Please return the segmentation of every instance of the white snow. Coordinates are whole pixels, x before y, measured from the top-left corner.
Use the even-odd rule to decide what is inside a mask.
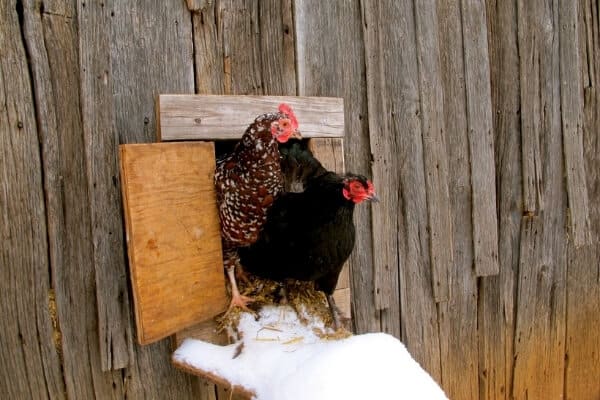
[[[177,361],[217,375],[236,385],[240,385],[254,392],[257,400],[319,400],[384,398],[389,399],[421,399],[434,400],[448,399],[435,382],[410,355],[402,343],[392,336],[382,333],[362,334],[339,340],[322,339],[314,333],[313,328],[326,330],[320,320],[312,320],[307,327],[299,321],[295,312],[288,306],[266,306],[260,311],[258,322],[251,314],[243,313],[238,328],[243,335],[243,347],[240,354],[233,359],[240,342],[227,346],[219,346],[197,340],[187,339],[176,351],[173,357]]]

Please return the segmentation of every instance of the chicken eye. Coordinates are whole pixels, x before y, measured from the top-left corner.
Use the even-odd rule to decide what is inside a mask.
[[[279,125],[280,125],[281,128],[285,130],[289,128],[290,127],[290,123],[289,120],[285,119],[283,120],[281,120]]]

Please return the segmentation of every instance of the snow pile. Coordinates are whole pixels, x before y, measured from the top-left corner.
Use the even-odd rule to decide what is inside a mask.
[[[173,357],[177,361],[219,376],[233,384],[242,386],[254,392],[257,400],[315,400],[383,398],[390,399],[448,399],[430,376],[412,358],[402,343],[390,335],[379,333],[359,335],[339,340],[323,340],[315,333],[328,331],[320,320],[314,320],[307,326],[300,323],[295,312],[288,306],[266,306],[261,310],[258,321],[251,315],[246,313],[242,315],[238,329],[243,335],[242,344],[238,343],[227,346],[219,346],[196,340],[188,339],[178,348]]]

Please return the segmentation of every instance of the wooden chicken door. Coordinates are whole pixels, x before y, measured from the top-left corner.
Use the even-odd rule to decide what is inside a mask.
[[[188,95],[160,95],[156,101],[157,141],[163,143],[121,145],[121,165],[129,260],[134,299],[138,341],[143,345],[175,333],[175,345],[189,337],[220,344],[224,343],[224,336],[216,333],[213,318],[224,311],[227,304],[218,221],[213,180],[215,165],[214,141],[239,139],[256,116],[276,109],[280,103],[287,103],[292,107],[298,119],[302,136],[309,139],[310,148],[326,169],[344,172],[343,142],[344,130],[343,100],[339,98],[309,97]],[[350,286],[348,270],[347,265],[340,276],[334,297],[344,316],[350,318]]]

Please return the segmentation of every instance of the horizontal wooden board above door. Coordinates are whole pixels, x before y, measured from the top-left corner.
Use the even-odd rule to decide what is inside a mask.
[[[286,103],[291,106],[295,113],[299,122],[299,130],[304,138],[320,137],[339,138],[344,137],[344,107],[342,98],[284,96],[231,96],[209,95],[158,95],[156,107],[158,141],[239,139],[247,128],[254,120],[256,116],[270,112],[276,112],[279,104]]]

